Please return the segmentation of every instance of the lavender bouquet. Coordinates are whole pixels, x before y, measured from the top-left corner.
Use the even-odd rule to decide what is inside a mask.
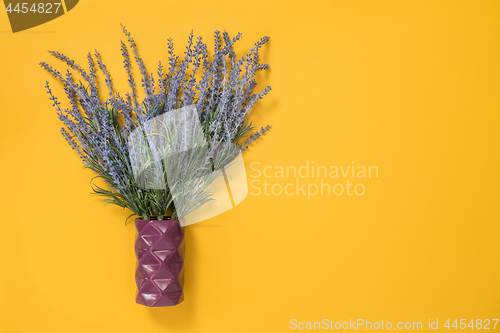
[[[233,39],[225,32],[215,31],[214,56],[209,60],[207,46],[199,36],[195,41],[191,31],[186,49],[181,59],[175,54],[172,39],[168,40],[168,69],[159,61],[156,77],[147,70],[143,60],[139,55],[136,44],[130,33],[122,26],[128,44],[121,42],[124,67],[128,76],[129,92],[121,94],[115,90],[110,74],[97,51],[88,54],[88,69],[83,68],[65,55],[55,51],[48,51],[52,56],[66,63],[69,67],[64,74],[42,61],[40,65],[55,77],[61,81],[70,103],[68,108],[63,108],[46,82],[46,88],[63,125],[61,133],[83,161],[84,166],[96,172],[107,184],[107,188],[93,184],[93,191],[96,195],[103,196],[105,201],[129,209],[143,220],[173,220],[183,216],[211,200],[209,187],[187,181],[197,175],[212,175],[203,179],[207,185],[217,173],[204,173],[204,170],[222,170],[229,165],[239,151],[248,149],[249,145],[268,130],[270,125],[248,136],[253,129],[248,117],[254,104],[271,90],[270,86],[254,94],[256,72],[267,69],[269,65],[259,63],[259,51],[270,37],[263,37],[251,48],[249,53],[238,59],[233,46],[242,37],[239,32]],[[189,157],[176,155],[176,160],[164,166],[166,170],[175,171],[183,170],[179,178],[184,179],[183,191],[172,191],[174,184],[159,186],[147,186],[148,173],[155,173],[153,161],[142,161],[140,171],[134,163],[137,157],[126,142],[136,133],[151,142],[153,133],[144,130],[152,120],[189,106],[199,120],[202,130],[194,136],[203,138],[207,145],[205,150]],[[141,85],[146,97],[140,102],[132,69],[132,56],[141,74]],[[104,75],[106,87],[99,87],[97,83],[96,63]],[[101,89],[105,89],[108,96],[103,102],[99,96]],[[167,129],[167,138],[172,142],[171,134],[178,132],[173,128]],[[85,83],[78,79],[70,69],[82,77]],[[176,199],[184,204],[173,204]]]

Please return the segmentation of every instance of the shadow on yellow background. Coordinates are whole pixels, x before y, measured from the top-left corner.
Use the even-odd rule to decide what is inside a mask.
[[[289,332],[291,320],[310,322],[326,319],[342,322],[360,318],[376,322],[423,322],[439,320],[440,330],[447,319],[491,319],[500,317],[499,131],[500,119],[500,3],[496,1],[391,1],[235,2],[105,1],[86,0],[62,17],[22,33],[11,34],[6,14],[0,14],[0,149],[1,153],[0,294],[0,332]],[[86,54],[96,48],[101,54],[120,92],[127,88],[120,50],[121,22],[131,31],[151,72],[159,60],[167,60],[167,38],[172,37],[179,52],[184,49],[190,29],[210,44],[214,29],[244,34],[236,49],[240,57],[264,34],[272,38],[262,53],[262,61],[271,64],[271,70],[258,77],[259,87],[272,83],[273,91],[256,106],[251,117],[257,127],[273,124],[273,128],[244,155],[249,181],[257,179],[261,194],[251,187],[251,194],[233,210],[186,229],[185,301],[174,308],[151,309],[135,304],[134,226],[123,226],[129,212],[107,205],[89,194],[92,173],[84,168],[59,133],[60,124],[43,87],[46,80],[50,81],[61,98],[63,90],[37,63],[47,61],[62,71],[65,65],[50,57],[46,50],[61,51],[84,65]],[[318,166],[378,166],[378,177],[325,179],[331,183],[363,183],[364,195],[277,195],[264,193],[264,180],[277,191],[289,183],[320,184],[321,178],[265,177],[253,168],[304,166],[308,161]]]

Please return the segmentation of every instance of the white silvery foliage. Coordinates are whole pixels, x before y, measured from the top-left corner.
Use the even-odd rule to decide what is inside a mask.
[[[168,186],[179,216],[184,216],[210,199],[210,187],[213,180],[220,175],[227,166],[222,158],[210,159],[208,152],[208,144],[201,126],[195,106],[187,106],[158,116],[144,123],[142,127],[134,130],[129,137],[128,144],[131,155],[131,163],[137,183],[147,189],[164,189]]]

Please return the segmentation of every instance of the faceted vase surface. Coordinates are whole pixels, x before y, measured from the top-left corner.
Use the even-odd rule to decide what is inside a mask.
[[[136,219],[135,224],[138,232],[135,244],[135,250],[138,261],[135,277],[138,290],[136,302],[149,307],[160,307],[173,306],[179,304],[183,299],[184,271],[184,261],[185,249],[184,228],[180,224],[178,220],[146,220]]]

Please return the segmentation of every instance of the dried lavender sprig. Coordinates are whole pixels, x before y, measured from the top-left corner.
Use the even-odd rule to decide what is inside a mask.
[[[245,139],[245,144],[240,147],[244,150],[247,150],[249,145],[256,141],[256,140],[268,131],[271,127],[271,125],[269,125],[264,128],[263,126],[260,131],[256,131],[254,134],[250,135],[248,139],[246,141]]]
[[[121,41],[121,47],[122,55],[124,59],[123,61],[124,67],[127,73],[129,86],[131,87],[131,93],[127,94],[129,101],[132,105],[133,110],[137,112],[138,106],[138,96],[137,96],[135,80],[132,74],[132,66],[130,60],[130,56],[127,47],[123,41]]]
[[[132,38],[130,33],[126,28],[126,27],[122,25],[122,30],[127,37],[129,43],[133,53],[134,53],[134,57],[139,67],[141,73],[143,77],[142,77],[141,81],[147,97],[149,97],[153,94],[152,89],[152,84],[149,77],[143,60],[139,55],[137,50],[137,46],[134,39]]]
[[[63,54],[56,51],[49,51],[49,54],[53,55],[56,58],[64,62],[70,67],[75,70],[77,70],[88,82],[90,79],[88,75],[84,69],[73,60]]]
[[[105,75],[106,79],[105,81],[107,86],[109,90],[109,97],[110,99],[114,99],[114,95],[113,91],[114,91],[112,82],[111,77],[105,65],[102,61],[100,53],[96,50],[95,49],[95,54],[99,67]]]

